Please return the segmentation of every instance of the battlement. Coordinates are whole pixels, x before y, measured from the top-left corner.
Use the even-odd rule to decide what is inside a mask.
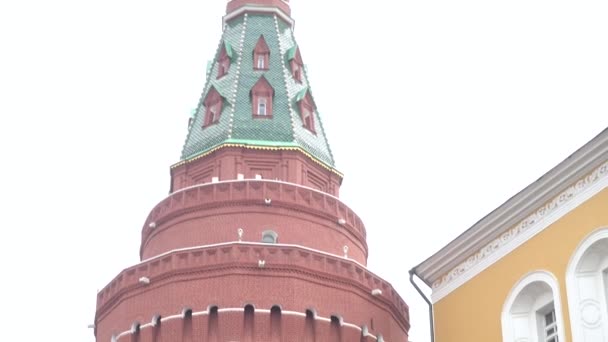
[[[322,284],[324,288],[328,287],[338,289],[340,293],[356,293],[356,298],[391,315],[406,332],[409,327],[408,307],[391,285],[356,262],[346,258],[296,246],[243,243],[234,243],[175,251],[146,261],[124,270],[102,290],[97,294],[97,314],[96,321],[103,320],[106,315],[129,298],[145,298],[145,293],[152,291],[157,294],[156,303],[162,309],[160,293],[163,287],[172,284],[172,293],[180,293],[179,284],[189,288],[196,288],[198,292],[208,294],[204,297],[196,296],[190,298],[193,302],[183,304],[197,308],[215,305],[235,307],[235,303],[226,298],[218,298],[218,303],[200,302],[215,298],[213,293],[218,291],[210,279],[237,277],[240,284],[260,280],[268,290],[281,288],[281,282],[288,282],[297,279],[301,282],[301,291],[306,290],[312,298],[314,291],[308,292]],[[277,304],[265,292],[257,293],[253,287],[246,297],[251,298],[254,305],[279,305],[290,310],[305,309],[295,307],[303,298],[289,298],[289,296],[276,296],[283,299]],[[327,314],[334,312],[335,308],[318,306],[323,305],[334,306],[331,299],[317,304],[316,311]],[[234,281],[223,280],[222,290],[226,290]],[[166,315],[171,313],[160,310],[157,314]],[[197,285],[188,285],[192,281]],[[349,314],[344,310],[343,315]]]
[[[302,245],[334,254],[341,254],[344,246],[348,246],[351,256],[364,265],[367,259],[366,231],[362,220],[347,206],[337,198],[324,192],[296,184],[270,180],[259,180],[249,179],[202,184],[182,189],[170,195],[153,208],[145,222],[142,231],[141,258],[145,259],[174,249],[188,247],[229,242],[236,240],[237,227],[245,230],[244,241],[259,242],[263,230],[270,228],[278,230],[282,243]],[[328,239],[318,239],[319,234],[325,235]]]

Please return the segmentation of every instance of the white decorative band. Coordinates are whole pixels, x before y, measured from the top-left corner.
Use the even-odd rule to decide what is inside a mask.
[[[503,233],[498,237],[434,282],[432,286],[433,290],[432,299],[434,303],[438,301],[495,262],[543,230],[573,209],[598,193],[608,186],[608,162],[606,162],[571,186],[516,225]]]
[[[146,324],[140,325],[138,329],[134,329],[132,328],[112,337],[111,342],[119,342],[121,338],[135,333],[147,328],[151,328],[155,326],[154,317],[152,322]],[[245,308],[222,308],[217,310],[218,313],[237,313],[244,312]],[[185,318],[183,314],[172,315],[172,316],[163,317],[159,320],[162,322],[167,322],[173,320]],[[360,334],[365,330],[360,327],[351,323],[342,322],[341,326],[357,330]],[[291,311],[282,311],[281,314],[289,316],[306,317],[306,313]],[[194,312],[193,311],[192,316],[206,316],[210,313],[209,309],[204,311]],[[329,318],[313,315],[315,320],[331,323],[331,318]],[[272,310],[264,309],[254,309],[254,313],[265,313],[270,314]],[[368,336],[377,341],[379,339],[375,336],[366,331],[365,336]]]

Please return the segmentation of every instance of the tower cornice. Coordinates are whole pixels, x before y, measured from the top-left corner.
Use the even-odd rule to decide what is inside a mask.
[[[312,155],[295,143],[280,143],[269,141],[268,142],[258,141],[253,142],[245,140],[231,139],[223,143],[208,149],[172,165],[171,169],[193,162],[210,154],[221,149],[230,148],[242,148],[256,150],[279,151],[296,151],[301,153],[307,157],[312,161],[327,170],[333,173],[342,179],[345,175],[331,166]]]
[[[254,13],[275,14],[285,22],[293,29],[295,25],[295,22],[290,16],[280,9],[275,7],[270,7],[251,5],[245,5],[247,6],[240,7],[224,16],[222,22],[225,26],[229,21],[242,15],[246,13]]]
[[[293,24],[293,21],[290,16],[291,15],[291,11],[288,0],[231,0],[227,2],[226,13],[224,19],[224,23],[230,19],[246,12],[252,12],[275,13],[291,24]]]

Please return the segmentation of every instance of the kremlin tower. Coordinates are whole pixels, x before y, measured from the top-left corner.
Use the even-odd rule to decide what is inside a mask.
[[[170,194],[152,209],[142,228],[140,254],[141,262],[122,271],[98,293],[95,320],[96,342],[250,342],[265,341],[349,342],[370,341],[407,342],[409,326],[408,307],[391,285],[366,268],[368,253],[365,228],[360,218],[338,198],[343,175],[334,167],[334,161],[307,77],[302,56],[293,34],[293,24],[288,0],[230,0],[223,21],[224,29],[196,111],[188,123],[188,133],[179,162],[171,166]]]

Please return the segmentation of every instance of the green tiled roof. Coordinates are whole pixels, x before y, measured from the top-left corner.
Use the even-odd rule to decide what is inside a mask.
[[[300,148],[319,161],[329,167],[334,168],[334,159],[325,135],[318,112],[314,111],[316,135],[304,127],[297,108],[297,102],[310,90],[305,71],[302,83],[298,83],[292,78],[289,66],[290,55],[295,55],[297,47],[291,27],[273,14],[244,14],[227,23],[211,67],[207,73],[207,80],[183,149],[181,159],[186,160],[193,158],[221,145],[237,142],[243,142],[250,146]],[[252,118],[251,89],[263,75],[274,89],[273,118],[266,119]],[[225,98],[221,115],[218,123],[203,128],[205,110],[203,101],[212,86]],[[269,65],[268,70],[254,70],[253,51],[261,35],[263,36],[270,50]],[[229,73],[217,80],[218,60],[222,45],[231,59]]]

